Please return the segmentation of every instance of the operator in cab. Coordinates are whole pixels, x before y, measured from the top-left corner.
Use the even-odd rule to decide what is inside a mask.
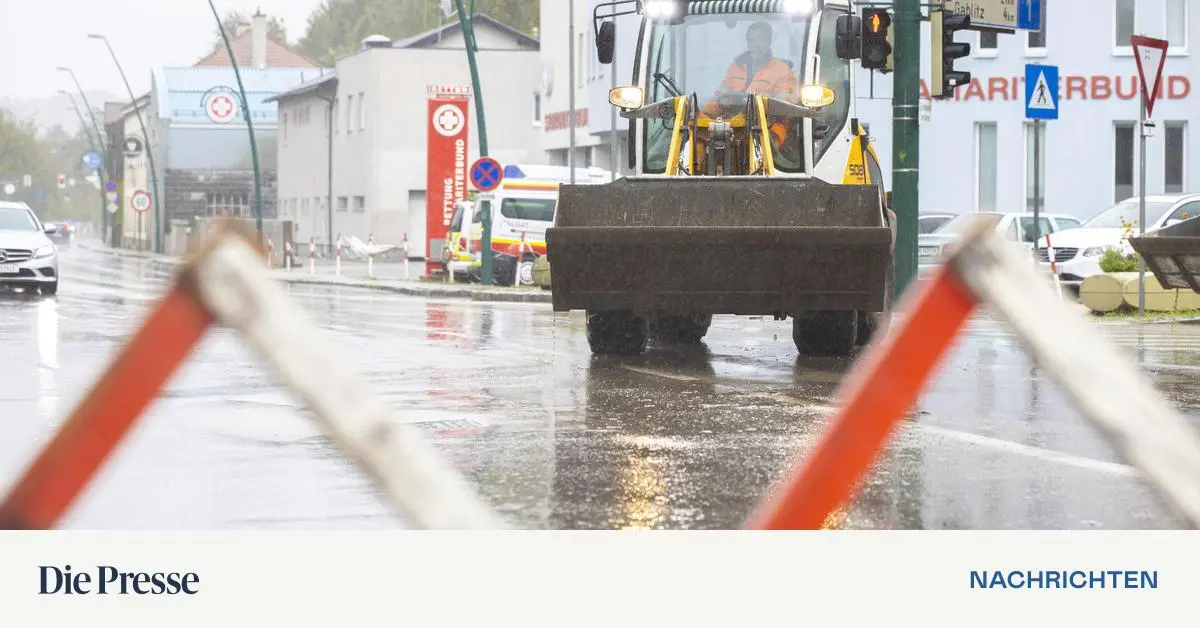
[[[774,56],[771,49],[774,35],[772,26],[767,21],[756,21],[747,28],[747,50],[736,57],[727,70],[714,100],[704,108],[704,113],[714,118],[723,107],[740,105],[745,103],[745,94],[752,93],[761,96],[796,102],[799,94],[799,83],[791,63]],[[770,129],[777,145],[781,145],[787,137],[786,125],[773,123]],[[740,94],[736,98],[730,94]]]

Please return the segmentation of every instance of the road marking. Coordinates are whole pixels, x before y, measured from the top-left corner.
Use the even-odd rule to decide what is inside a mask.
[[[669,373],[653,369],[628,365],[621,365],[623,369],[647,375],[655,376],[678,381],[695,382],[700,382],[705,381],[703,378]]]
[[[983,436],[967,432],[928,425],[913,424],[908,426],[910,431],[917,431],[941,436],[961,442],[1049,462],[1053,462],[1082,469],[1100,472],[1118,476],[1137,477],[1136,468],[1128,465],[1072,455],[1006,440]]]

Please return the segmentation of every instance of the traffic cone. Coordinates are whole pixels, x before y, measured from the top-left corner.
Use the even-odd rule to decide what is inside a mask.
[[[290,272],[292,264],[293,251],[291,239],[285,241],[285,269]]]
[[[273,264],[273,250],[274,252],[273,236],[269,235],[267,239],[267,258],[266,260],[268,268],[271,268]]]

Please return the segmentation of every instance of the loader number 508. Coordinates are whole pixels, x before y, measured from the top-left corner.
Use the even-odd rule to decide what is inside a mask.
[[[865,182],[866,172],[864,165],[860,164],[851,164],[849,167],[849,173],[851,177],[857,180],[861,180]]]

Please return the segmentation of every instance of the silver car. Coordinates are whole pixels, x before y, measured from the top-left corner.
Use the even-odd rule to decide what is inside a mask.
[[[29,206],[23,203],[7,202],[0,201],[0,286],[18,286],[30,288],[39,288],[43,295],[55,295],[58,287],[58,262],[57,249],[47,235],[56,231],[55,226],[44,226]]]

